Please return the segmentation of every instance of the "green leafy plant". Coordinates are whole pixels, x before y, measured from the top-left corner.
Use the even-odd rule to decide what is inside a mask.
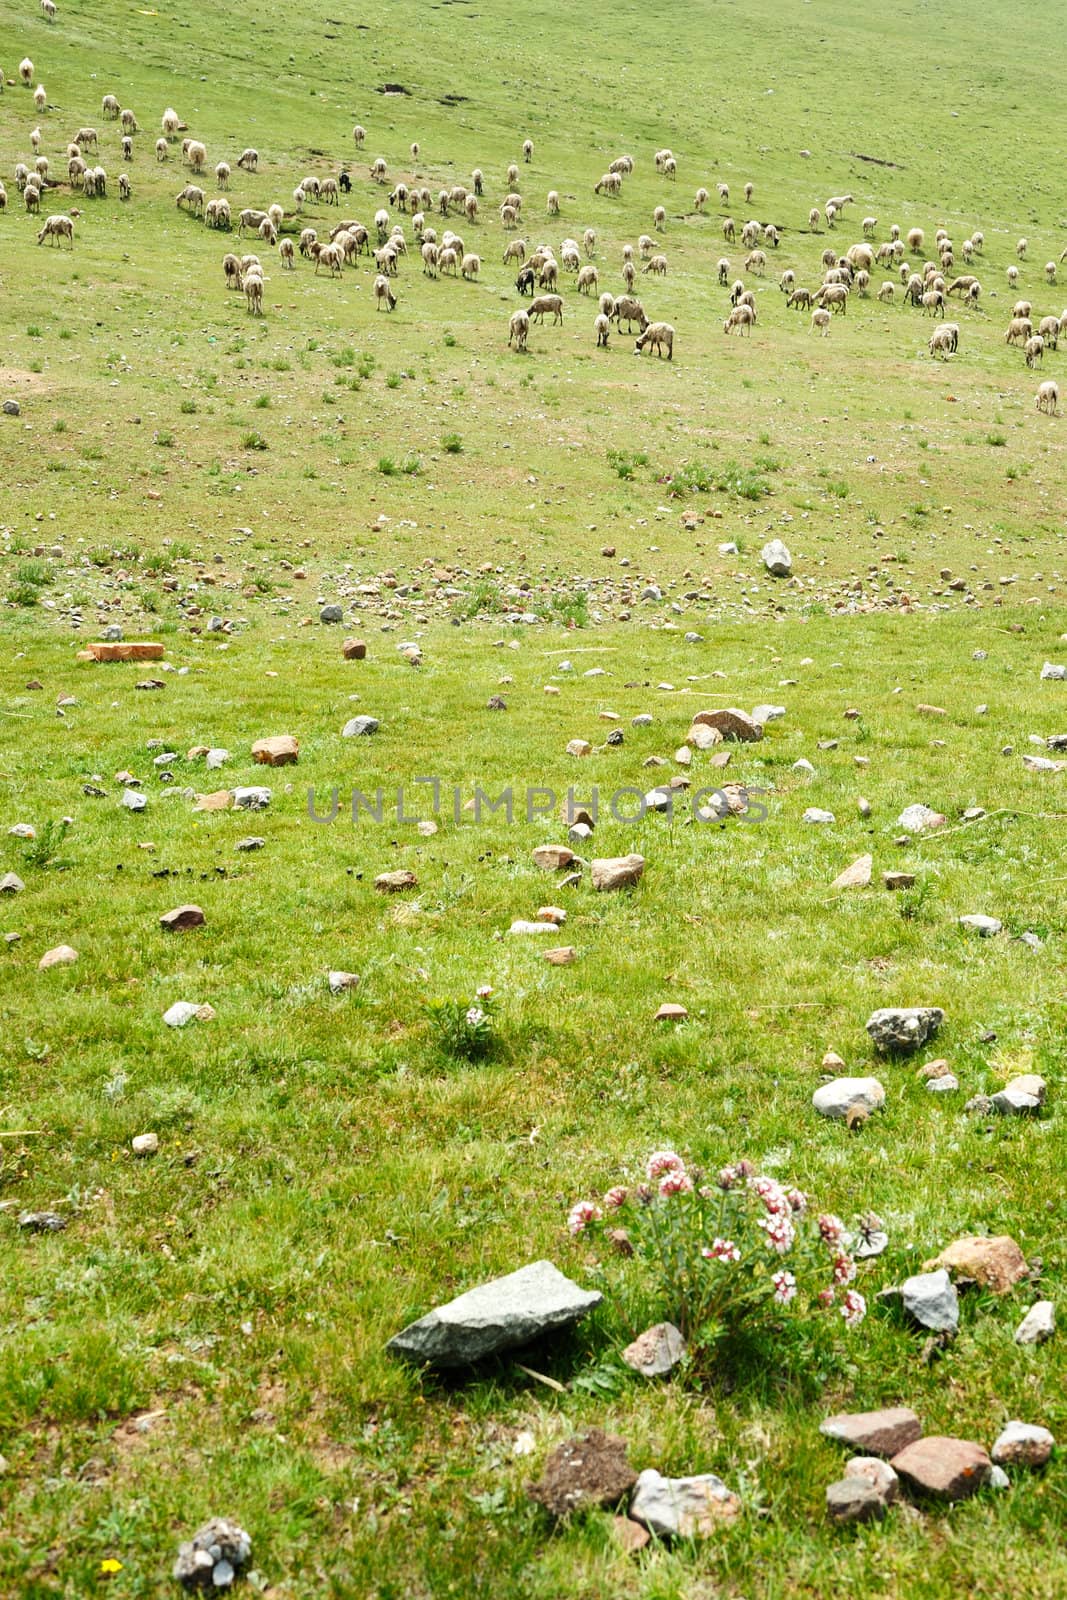
[[[62,819],[58,821],[51,820],[44,825],[32,840],[26,841],[23,852],[24,860],[28,867],[39,869],[51,867],[61,868],[64,864],[57,859],[57,854],[64,841],[70,826],[69,819]]]
[[[463,447],[462,440],[459,434],[454,432],[450,432],[443,435],[441,441],[441,445],[446,453],[455,454],[462,453]]]
[[[490,986],[482,985],[472,1001],[457,999],[434,999],[426,1002],[425,1010],[436,1046],[442,1053],[455,1059],[471,1061],[483,1059],[491,1053],[496,1043],[494,1015],[495,1009],[493,992]]]

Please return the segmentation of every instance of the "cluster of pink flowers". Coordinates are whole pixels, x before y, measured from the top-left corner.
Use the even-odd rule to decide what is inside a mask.
[[[722,1261],[732,1263],[740,1261],[740,1251],[735,1243],[731,1240],[716,1237],[712,1245],[703,1247],[701,1253],[705,1259]]]
[[[578,1201],[572,1206],[568,1215],[567,1226],[571,1234],[576,1236],[583,1232],[591,1222],[600,1220],[603,1214],[600,1206],[591,1201]]]
[[[774,1297],[776,1301],[784,1305],[788,1304],[796,1297],[797,1289],[795,1276],[791,1272],[780,1270],[772,1275],[772,1282],[774,1286]]]
[[[851,1329],[858,1327],[866,1315],[866,1302],[862,1294],[855,1290],[849,1289],[844,1296],[840,1310],[847,1326]]]
[[[692,1192],[693,1182],[681,1158],[675,1152],[666,1150],[654,1153],[649,1159],[647,1165],[647,1177],[650,1184],[657,1183],[659,1193],[665,1197]]]
[[[465,1020],[468,1025],[472,1027],[478,1027],[485,1019],[485,1014],[483,1010],[476,1006],[471,1006],[465,1014]]]

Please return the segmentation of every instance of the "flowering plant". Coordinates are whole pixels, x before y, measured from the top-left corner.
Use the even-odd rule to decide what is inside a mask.
[[[495,1042],[493,1017],[495,1006],[493,988],[488,985],[481,985],[472,1000],[436,999],[426,1002],[425,1009],[438,1046],[444,1053],[465,1060],[482,1059],[490,1053]]]
[[[858,1327],[867,1312],[865,1298],[854,1285],[858,1268],[852,1250],[883,1228],[880,1219],[868,1212],[850,1231],[836,1215],[816,1213],[802,1191],[785,1187],[744,1160],[723,1168],[710,1183],[673,1151],[663,1149],[649,1157],[643,1182],[611,1188],[601,1201],[580,1200],[569,1210],[568,1227],[573,1236],[612,1228],[612,1241],[651,1272],[666,1312],[693,1346],[707,1349],[728,1334],[780,1316],[781,1311],[835,1313],[849,1330]]]

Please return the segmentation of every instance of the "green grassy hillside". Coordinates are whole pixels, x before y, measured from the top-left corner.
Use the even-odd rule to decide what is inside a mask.
[[[903,4],[879,15],[833,1],[512,12],[483,3],[171,12],[63,0],[53,25],[27,1],[1,9],[0,395],[21,408],[0,418],[0,868],[24,882],[0,908],[0,1286],[0,1595],[165,1595],[176,1543],[212,1514],[234,1515],[252,1534],[254,1568],[274,1596],[789,1600],[866,1592],[918,1600],[1021,1591],[1050,1600],[1067,1586],[1060,1461],[951,1510],[894,1511],[883,1527],[834,1529],[823,1497],[843,1458],[816,1430],[825,1410],[914,1404],[929,1431],[991,1442],[1007,1417],[1065,1427],[1061,1346],[1016,1348],[1011,1334],[1033,1298],[1063,1296],[1064,775],[1022,762],[1063,729],[1063,684],[1039,675],[1064,656],[1064,418],[1036,411],[1037,383],[1060,378],[1061,350],[1031,371],[1003,335],[1016,298],[1058,315],[1067,291],[1045,279],[1067,241],[1053,120],[1065,60],[1054,8]],[[711,1170],[744,1155],[846,1216],[870,1206],[887,1221],[891,1248],[861,1270],[871,1312],[857,1335],[644,1384],[619,1363],[619,1348],[664,1309],[620,1263],[625,1289],[564,1226],[573,1199],[601,1192],[665,1144]],[[424,276],[408,212],[394,314],[376,314],[367,258],[337,281],[181,213],[181,144],[153,155],[165,106],[232,169],[231,207],[284,205],[286,234],[374,216],[396,179],[437,190],[486,174],[478,220],[445,220],[483,260],[476,284]],[[554,1443],[592,1424],[624,1434],[635,1468],[717,1472],[742,1496],[742,1519],[713,1539],[622,1555],[601,1512],[556,1529],[523,1492]],[[608,1294],[576,1335],[452,1383],[420,1376],[383,1354],[395,1329],[466,1287],[541,1256]],[[824,248],[847,249],[867,216],[926,235],[984,233],[978,307],[960,306],[958,354],[931,359],[931,320],[875,274],[822,339],[777,289],[783,271],[815,289]],[[526,246],[595,231],[599,289],[620,293],[623,245],[653,234],[669,272],[636,280],[648,313],[677,329],[672,363],[594,341],[595,306],[563,272],[564,324],[533,327],[526,356],[506,347],[517,295],[497,210],[517,161]],[[959,1234],[1012,1233],[1035,1270],[1009,1297],[964,1294],[960,1335],[935,1347],[875,1299]],[[589,856],[642,852],[647,871],[631,894],[561,887],[530,859],[564,824],[522,815],[527,787],[602,799]],[[695,789],[731,780],[764,791],[765,821],[613,820],[609,797],[687,772]],[[444,1052],[426,1001],[470,999],[484,982],[497,993],[497,1052],[470,1064]],[[829,1049],[886,1084],[887,1108],[851,1132],[810,1106]],[[942,1005],[938,1040],[907,1064],[876,1064],[863,1024],[878,1005]],[[761,742],[676,760],[694,711],[783,705]],[[1030,1070],[1048,1081],[1048,1108],[1035,1120],[967,1115],[964,1102]],[[166,663],[90,665],[78,653],[109,626],[165,644]],[[66,185],[67,141],[95,125],[109,197],[85,200]],[[558,903],[575,962],[556,968],[510,922]],[[262,254],[266,315],[253,319],[220,268],[227,249]],[[721,233],[725,215],[781,228],[762,280]],[[725,337],[721,255],[758,296],[752,338]],[[31,217],[13,178],[37,126],[55,185]],[[194,795],[266,781],[267,811],[197,811]],[[292,202],[302,176],[352,176],[339,208]],[[296,767],[255,766],[251,742],[281,732],[300,739]],[[907,839],[895,819],[918,800],[947,816],[943,830]],[[100,107],[109,92],[138,116],[132,162]],[[35,244],[41,220],[75,207],[74,250]],[[477,788],[516,792],[516,820],[464,810]],[[808,232],[808,209],[846,191],[854,197],[834,231]],[[794,578],[769,579],[759,550],[774,535],[791,547]],[[171,1030],[161,1016],[177,1000],[211,1004],[214,1018]],[[617,200],[592,187],[621,152],[637,163]],[[353,787],[387,797],[382,826],[346,809]],[[832,892],[835,875],[869,851],[871,887]],[[929,1094],[920,1067],[948,1058],[960,1092]],[[429,815],[421,775],[443,786],[436,834],[395,815]],[[168,935],[159,916],[192,900],[206,926]],[[53,1235],[20,1230],[19,1214],[51,1208],[68,1224]],[[384,898],[373,879],[402,867],[417,875],[411,893]],[[968,937],[958,918],[980,911],[1004,922],[996,939]],[[15,80],[24,55],[48,93],[43,113]],[[307,813],[337,788],[342,812],[328,828]],[[124,772],[142,781],[146,809],[123,809]],[[381,720],[373,739],[340,737],[362,712]],[[40,956],[64,943],[76,964],[41,972]],[[653,1020],[665,1000],[688,1008],[681,1027]],[[359,973],[359,988],[331,995],[333,969]],[[664,145],[678,158],[675,183],[653,168]],[[367,640],[366,661],[341,659],[348,634]],[[882,888],[891,869],[916,875],[903,895]],[[138,1161],[129,1141],[149,1131],[160,1151]]]

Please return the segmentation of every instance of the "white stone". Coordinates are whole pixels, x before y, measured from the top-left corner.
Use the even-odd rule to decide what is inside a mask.
[[[159,1143],[157,1134],[151,1132],[134,1137],[131,1141],[131,1147],[134,1154],[139,1157],[147,1157],[158,1153]]]
[[[836,821],[833,812],[815,807],[810,807],[804,812],[802,820],[806,823],[819,825],[832,824]]]
[[[1003,929],[1001,921],[988,915],[975,913],[959,917],[960,926],[976,933],[983,937],[993,937]]]
[[[127,788],[123,792],[120,803],[124,808],[132,812],[141,812],[147,807],[147,797],[141,792]]]
[[[897,825],[909,832],[916,833],[943,825],[946,819],[943,815],[920,802],[907,806],[897,819]]]
[[[180,1028],[185,1026],[196,1017],[199,1007],[197,1003],[179,1001],[172,1004],[163,1015],[163,1020],[169,1027]]]
[[[674,1479],[667,1478],[651,1467],[639,1473],[628,1510],[630,1517],[661,1538],[684,1537],[712,1533],[718,1525],[735,1518],[740,1508],[737,1498],[717,1476],[710,1474]]]
[[[905,1309],[922,1326],[932,1331],[953,1331],[958,1327],[959,1316],[958,1295],[946,1269],[940,1269],[933,1272],[916,1274],[905,1281],[901,1290]]]
[[[879,1109],[885,1104],[885,1090],[879,1081],[872,1077],[841,1077],[819,1087],[812,1096],[812,1105],[819,1114],[832,1119],[845,1119],[853,1108],[861,1107],[868,1112]]]
[[[769,541],[763,548],[761,552],[761,558],[767,571],[775,576],[788,577],[792,570],[792,559],[789,551],[784,542],[776,538]]]
[[[1055,1332],[1055,1306],[1052,1301],[1043,1300],[1035,1303],[1030,1309],[1020,1324],[1014,1336],[1014,1342],[1021,1345],[1031,1345],[1045,1342]]]

